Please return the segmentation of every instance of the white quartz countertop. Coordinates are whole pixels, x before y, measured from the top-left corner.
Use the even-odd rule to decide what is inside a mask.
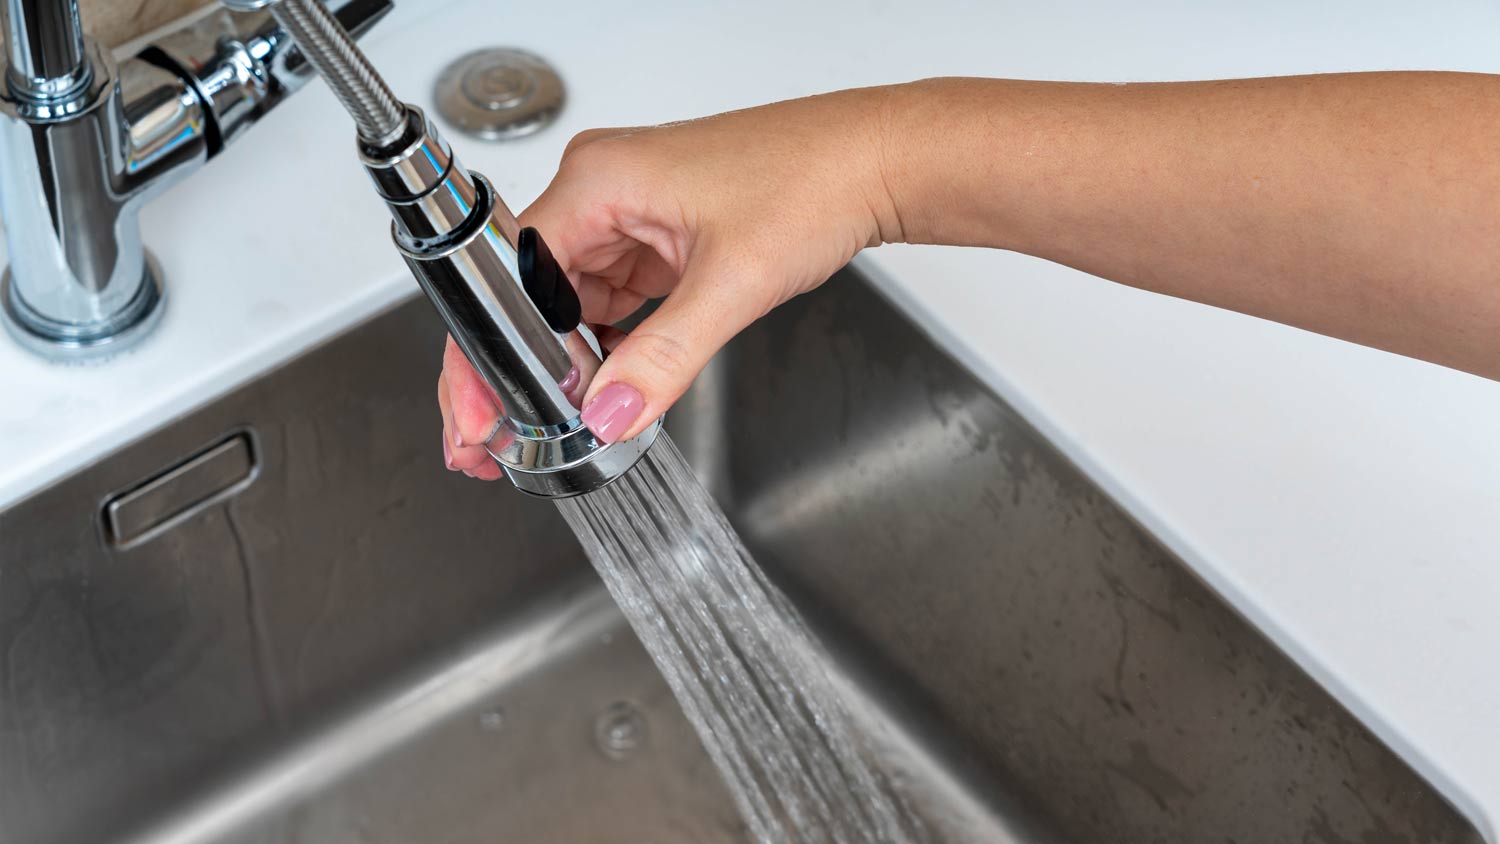
[[[1218,310],[1131,290],[1025,256],[984,250],[882,247],[859,257],[859,266],[1012,403],[1469,814],[1493,842],[1500,797],[1500,384]],[[1385,0],[1259,0],[1027,1],[758,0],[750,3],[466,0],[397,0],[401,7],[366,41],[372,56],[400,94],[425,105],[440,66],[467,49],[500,43],[528,48],[554,61],[568,80],[570,101],[559,124],[532,138],[496,146],[452,136],[468,164],[487,173],[515,209],[544,189],[567,138],[586,127],[660,122],[837,88],[945,74],[1088,80],[1160,80],[1376,69],[1500,70],[1500,5],[1472,0],[1414,3]],[[156,334],[132,353],[98,366],[58,366],[34,359],[0,336],[0,508],[410,295],[415,287],[387,240],[387,221],[354,160],[350,124],[320,84],[304,91],[212,164],[154,203],[144,214],[145,233],[168,276],[170,307]]]

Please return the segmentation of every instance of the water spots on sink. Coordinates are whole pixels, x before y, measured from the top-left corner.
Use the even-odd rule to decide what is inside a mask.
[[[626,701],[616,701],[605,708],[597,717],[594,726],[595,745],[606,757],[616,761],[624,761],[647,743],[648,731],[646,718],[636,706]]]
[[[479,725],[485,732],[498,732],[503,728],[506,722],[506,715],[502,707],[497,705],[491,707],[480,714],[478,720]]]
[[[1170,803],[1192,797],[1195,792],[1188,787],[1171,771],[1156,762],[1152,757],[1146,744],[1140,741],[1133,741],[1128,745],[1130,756],[1125,762],[1108,762],[1108,769],[1142,789],[1163,811],[1167,811]]]
[[[1338,825],[1323,808],[1314,806],[1315,815],[1309,828],[1307,840],[1319,844],[1407,844],[1411,839],[1396,832],[1380,816],[1372,814],[1369,819],[1371,825],[1360,831],[1356,838],[1341,833]]]
[[[256,562],[251,546],[247,544],[235,514],[234,501],[224,505],[225,522],[236,551],[236,561],[240,572],[246,628],[251,640],[251,664],[266,716],[272,723],[279,723],[283,720],[286,708],[285,699],[275,661],[274,647],[270,637],[264,597]]]

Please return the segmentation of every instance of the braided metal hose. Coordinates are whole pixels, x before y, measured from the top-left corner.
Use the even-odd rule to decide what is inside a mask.
[[[269,11],[281,27],[289,34],[308,61],[327,82],[330,88],[354,120],[360,138],[371,146],[382,147],[397,140],[403,132],[406,121],[406,109],[337,20],[318,0],[275,0],[269,4]]]

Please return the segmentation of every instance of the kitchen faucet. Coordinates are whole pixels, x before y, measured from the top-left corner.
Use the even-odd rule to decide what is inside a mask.
[[[624,474],[649,450],[661,431],[661,419],[631,440],[603,443],[581,421],[583,398],[602,361],[601,344],[583,320],[578,295],[535,228],[523,228],[487,179],[465,167],[420,108],[397,99],[336,18],[317,0],[222,0],[230,8],[267,10],[321,75],[356,124],[356,153],[393,217],[391,233],[395,245],[466,357],[499,400],[503,418],[485,448],[522,492],[557,499],[594,491]]]
[[[5,43],[3,80],[0,84],[0,220],[5,226],[9,265],[0,284],[0,319],[20,344],[49,358],[73,360],[114,353],[146,335],[163,312],[164,288],[160,269],[142,243],[137,213],[145,202],[200,167],[314,75],[300,52],[267,12],[214,9],[120,62],[83,35],[77,0],[0,0],[0,23]],[[331,5],[344,29],[362,34],[392,7],[390,0],[335,0]]]

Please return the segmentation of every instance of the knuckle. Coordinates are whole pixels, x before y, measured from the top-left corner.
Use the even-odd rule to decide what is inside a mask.
[[[592,143],[572,151],[565,157],[560,170],[569,174],[590,173],[611,165],[618,160],[618,156],[609,146],[604,146],[599,143]]]
[[[564,161],[585,153],[586,150],[596,150],[601,142],[619,135],[621,130],[613,128],[593,128],[578,133],[571,138],[564,150],[563,157]]]
[[[596,129],[589,129],[575,134],[566,144],[562,157],[564,161],[569,160],[592,141],[598,137],[600,130]]]
[[[676,377],[689,368],[692,358],[691,354],[687,346],[676,338],[656,333],[634,335],[630,338],[634,340],[632,354],[647,367],[659,374]]]
[[[648,180],[655,171],[654,160],[650,147],[641,142],[638,136],[630,134],[611,134],[592,139],[572,150],[564,158],[561,169],[573,176],[595,179],[604,174],[614,180],[622,180],[635,184],[649,183]]]

